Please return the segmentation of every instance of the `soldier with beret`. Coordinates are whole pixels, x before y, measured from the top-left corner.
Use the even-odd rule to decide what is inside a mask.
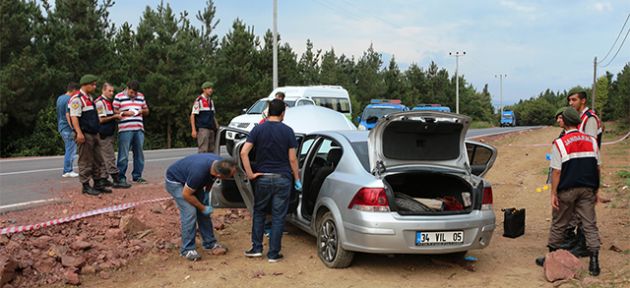
[[[196,98],[193,104],[190,120],[192,130],[191,134],[192,138],[197,140],[198,148],[198,153],[215,153],[215,135],[219,125],[216,119],[216,112],[214,103],[211,97],[213,92],[214,83],[207,81],[201,85],[202,92],[203,93]]]
[[[95,196],[101,193],[112,193],[111,189],[106,187],[107,175],[103,165],[103,160],[100,150],[99,127],[99,117],[95,108],[92,96],[90,94],[94,92],[96,88],[97,77],[91,74],[87,74],[80,78],[80,90],[72,97],[68,103],[70,116],[73,128],[76,136],[75,140],[78,145],[78,153],[79,179],[83,186],[82,192],[89,195]],[[90,186],[90,179],[94,181],[94,187]]]
[[[581,122],[579,112],[571,107],[566,107],[558,118],[558,123],[564,126],[565,133],[553,142],[550,167],[552,168],[551,202],[552,210],[552,220],[548,245],[550,252],[561,248],[565,241],[565,233],[574,215],[577,215],[582,225],[590,258],[589,273],[594,276],[599,275],[600,271],[598,256],[600,247],[600,240],[596,222],[595,207],[600,180],[600,156],[596,138],[579,131],[577,127]],[[544,265],[545,259],[542,257],[535,260],[538,265]]]

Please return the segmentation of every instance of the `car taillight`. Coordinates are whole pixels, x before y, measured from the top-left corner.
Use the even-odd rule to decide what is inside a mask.
[[[492,188],[490,187],[485,187],[483,190],[482,204],[481,209],[484,210],[492,210],[493,202],[493,195]]]
[[[368,188],[364,187],[359,190],[355,195],[347,208],[351,209],[355,209],[360,211],[377,212],[390,212],[389,205],[385,190],[384,188]]]

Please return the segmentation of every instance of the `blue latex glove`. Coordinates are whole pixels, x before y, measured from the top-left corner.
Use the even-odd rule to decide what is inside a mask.
[[[302,183],[299,179],[297,180],[296,180],[294,184],[294,188],[299,191],[302,191]]]
[[[204,211],[203,209],[202,213],[207,216],[211,214],[213,211],[213,210],[212,206],[205,206]]]

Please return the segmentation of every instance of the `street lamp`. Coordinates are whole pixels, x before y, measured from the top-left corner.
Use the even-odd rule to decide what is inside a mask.
[[[500,115],[504,115],[501,113],[503,112],[502,97],[503,99],[502,92],[502,80],[507,77],[507,74],[499,74],[494,76],[496,77],[494,78],[499,78],[500,80]]]
[[[456,69],[455,73],[456,83],[456,113],[459,114],[459,87],[458,68],[458,61],[460,56],[464,56],[466,53],[465,51],[461,52],[457,51],[455,52],[449,52],[450,57],[451,56],[455,56],[456,58]]]

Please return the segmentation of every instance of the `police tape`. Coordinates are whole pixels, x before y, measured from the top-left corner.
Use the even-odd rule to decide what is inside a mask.
[[[172,197],[164,197],[160,198],[141,201],[126,203],[108,207],[87,211],[82,213],[76,214],[66,217],[56,219],[35,224],[16,226],[8,227],[0,229],[0,235],[19,233],[35,230],[64,223],[69,222],[88,217],[106,213],[120,211],[135,207],[139,205],[163,201],[173,199]]]

